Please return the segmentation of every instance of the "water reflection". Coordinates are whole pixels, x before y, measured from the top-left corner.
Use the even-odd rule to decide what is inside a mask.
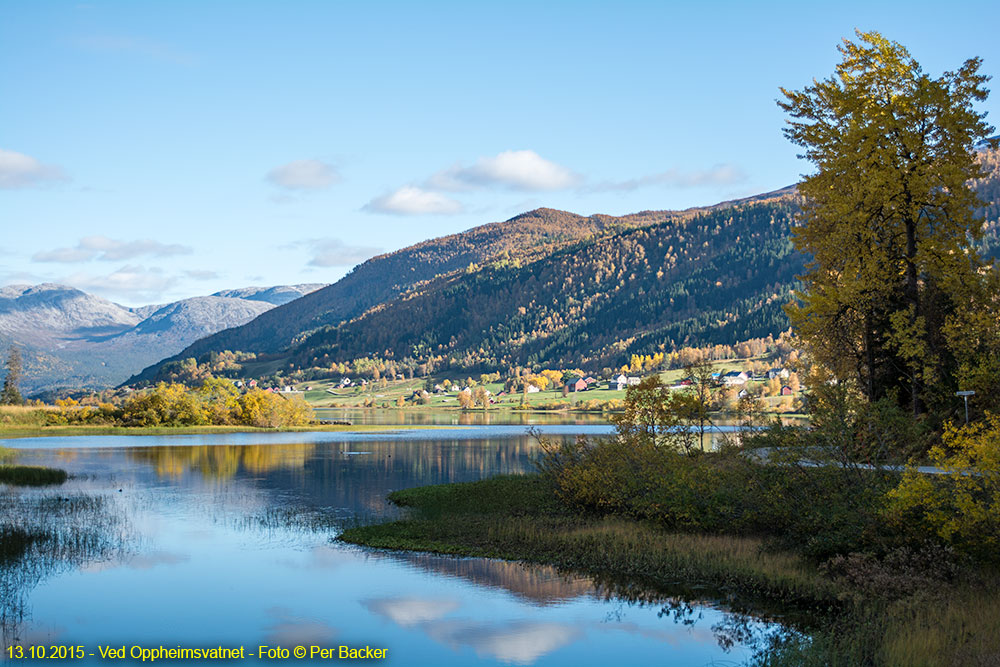
[[[2,519],[9,525],[41,525],[49,537],[12,554],[3,564],[3,601],[9,608],[6,640],[56,641],[93,646],[98,642],[204,645],[310,644],[386,647],[399,664],[616,664],[643,660],[700,665],[723,659],[739,663],[771,624],[697,600],[714,597],[702,591],[684,595],[636,594],[626,586],[513,562],[365,550],[330,541],[341,527],[362,518],[394,511],[383,499],[389,491],[417,485],[476,480],[488,475],[528,471],[538,443],[528,436],[488,426],[474,438],[467,430],[408,439],[400,435],[347,439],[335,434],[256,434],[253,445],[230,434],[189,439],[153,438],[147,447],[121,446],[110,438],[73,448],[77,439],[47,439],[44,449],[21,448],[22,463],[63,466],[76,476],[59,490],[4,490]]]
[[[0,649],[5,650],[11,644],[23,640],[18,631],[26,617],[30,616],[29,595],[42,581],[73,571],[133,557],[129,550],[134,539],[126,517],[119,511],[111,497],[52,490],[21,493],[0,485],[0,604]]]
[[[554,567],[491,559],[449,557],[411,552],[379,552],[380,556],[394,559],[426,572],[461,578],[476,584],[504,590],[522,599],[538,605],[552,605],[584,595],[596,594],[597,590],[593,580],[589,577],[561,573]]]
[[[357,425],[511,425],[531,426],[536,425],[594,425],[609,424],[608,413],[558,412],[530,412],[489,410],[460,411],[454,410],[435,410],[319,408],[314,411],[319,419],[330,421],[347,421]]]
[[[234,476],[241,470],[251,473],[265,473],[280,469],[302,469],[314,453],[315,445],[309,443],[276,446],[260,445],[239,446],[229,445],[178,447],[157,447],[129,450],[129,455],[133,460],[146,462],[152,465],[158,475],[162,477],[181,477],[189,471],[196,470],[205,478],[218,479],[228,479]]]

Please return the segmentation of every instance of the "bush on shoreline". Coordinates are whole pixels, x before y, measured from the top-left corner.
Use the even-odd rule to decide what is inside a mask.
[[[254,388],[241,392],[229,381],[210,379],[194,390],[179,384],[158,383],[155,387],[133,393],[117,404],[81,405],[73,399],[56,401],[58,409],[46,413],[46,425],[84,425],[136,427],[226,425],[272,428],[305,425],[314,422],[313,410],[299,395],[287,396]]]

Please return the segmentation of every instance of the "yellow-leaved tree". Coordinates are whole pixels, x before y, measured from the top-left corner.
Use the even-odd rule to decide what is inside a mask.
[[[947,424],[940,444],[930,450],[931,462],[942,474],[930,474],[911,467],[905,473],[899,486],[890,493],[890,509],[898,522],[903,525],[927,527],[948,543],[963,551],[994,558],[1000,549],[1000,415],[989,413],[983,421],[960,427]]]

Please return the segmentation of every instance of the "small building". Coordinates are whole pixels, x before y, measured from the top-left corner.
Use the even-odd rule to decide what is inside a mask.
[[[741,385],[745,385],[749,379],[749,377],[744,371],[730,371],[721,376],[722,383],[727,386]]]
[[[527,384],[525,389],[526,393],[537,393],[541,391],[539,387],[533,384]]]
[[[783,379],[789,377],[790,373],[787,369],[779,367],[775,367],[768,370],[766,374],[768,380],[776,378],[781,378]]]
[[[576,392],[585,391],[589,388],[585,380],[581,378],[577,378],[566,383],[566,388],[571,392]]]
[[[781,395],[784,396],[789,396],[793,394],[793,392],[790,386],[784,385],[786,386],[782,386],[781,391]]]
[[[584,378],[584,381],[588,386],[597,382],[598,382],[596,378],[593,378],[592,376],[588,376]]]
[[[642,378],[635,376],[628,377],[626,382],[627,386],[636,386],[640,384]]]
[[[611,380],[619,383],[623,385],[628,385],[628,380],[627,376],[623,374],[620,374],[616,376]]]

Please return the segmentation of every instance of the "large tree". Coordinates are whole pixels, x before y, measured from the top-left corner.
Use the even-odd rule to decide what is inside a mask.
[[[20,350],[12,345],[9,349],[6,364],[6,371],[2,389],[0,392],[0,404],[7,405],[21,405],[23,400],[18,387],[22,368]]]
[[[798,91],[782,89],[785,99],[778,103],[790,116],[785,134],[817,168],[798,186],[804,200],[801,222],[793,236],[796,247],[811,257],[803,288],[788,310],[791,321],[818,361],[841,380],[856,379],[858,388],[872,401],[891,395],[918,415],[955,388],[956,359],[949,347],[948,329],[989,267],[984,266],[971,245],[981,234],[981,221],[972,214],[979,203],[968,181],[984,176],[975,147],[993,131],[975,105],[988,96],[978,57],[966,61],[960,68],[937,77],[926,75],[904,47],[874,32],[858,33],[856,42],[845,39],[834,75]]]

